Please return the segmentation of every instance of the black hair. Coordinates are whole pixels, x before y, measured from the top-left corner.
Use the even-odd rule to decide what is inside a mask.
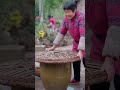
[[[49,19],[53,16],[50,15],[48,15],[48,19]]]
[[[79,1],[75,1],[75,2],[77,5]]]
[[[74,11],[77,7],[76,2],[72,0],[68,1],[64,4],[63,10],[72,10],[73,13]]]

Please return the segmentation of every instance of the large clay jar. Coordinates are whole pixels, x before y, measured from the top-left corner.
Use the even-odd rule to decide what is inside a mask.
[[[68,85],[71,77],[71,62],[78,60],[79,60],[79,56],[78,58],[77,55],[74,53],[70,51],[48,51],[50,52],[46,51],[42,51],[44,52],[37,52],[35,57],[36,61],[36,62],[40,62],[40,76],[42,81],[45,88],[45,90],[67,90]]]
[[[40,65],[41,69],[40,70],[41,74],[41,78],[43,82],[43,84],[46,90],[66,90],[70,80],[71,76],[71,63],[65,63],[55,64],[51,64],[41,63],[41,67]]]

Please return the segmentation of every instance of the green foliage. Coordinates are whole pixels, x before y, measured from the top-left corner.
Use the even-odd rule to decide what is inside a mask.
[[[30,8],[30,4],[28,0],[27,1],[23,0],[0,0],[0,14],[1,12],[0,21],[1,21],[0,28],[2,30],[8,31],[12,29],[14,27],[18,28],[20,27],[24,27],[24,22],[28,22],[27,21],[29,17],[29,21],[30,23],[26,25],[29,25],[33,27],[32,23],[33,22],[32,19],[33,21],[33,16],[31,10],[32,12],[31,8],[34,8],[32,7]],[[26,16],[27,14],[27,18]],[[31,22],[32,24],[30,24]]]
[[[50,43],[54,43],[53,42],[55,38],[52,34],[51,36],[47,36],[46,39],[50,41]]]
[[[67,0],[43,0],[43,14],[44,22],[48,21],[47,20],[47,16],[50,15],[54,16],[54,17],[56,20],[57,27],[59,27],[61,23],[61,19],[63,19],[63,15],[64,17],[62,6],[63,8],[63,3]],[[36,37],[35,35],[36,38],[39,37],[39,31],[42,30],[46,30],[47,28],[44,29],[42,28],[46,26],[43,24],[38,23],[40,22],[35,22],[35,33]],[[35,16],[39,16],[39,0],[35,0]],[[52,40],[54,39],[50,37],[49,38],[51,42]]]
[[[11,20],[11,22],[13,17],[12,17],[12,15],[9,14],[16,11],[18,11],[18,9],[20,9],[21,5],[16,6],[16,4],[18,3],[18,1],[20,1],[20,0],[16,0],[16,3],[15,3],[15,0],[0,0],[0,13],[1,13],[0,20],[1,21],[0,27],[3,30],[5,27],[10,27],[10,26],[6,26],[9,21],[9,20]],[[10,19],[10,18],[12,18]],[[20,3],[21,4],[21,3]],[[9,19],[9,20],[8,19]]]
[[[52,14],[52,15],[56,13],[58,13],[54,10],[59,9],[59,7],[67,0],[43,0],[43,12],[44,18],[47,18],[47,16]],[[35,0],[35,16],[38,16],[39,14],[39,0]],[[60,14],[60,15],[64,15],[62,14],[64,13]]]
[[[42,5],[44,5],[43,10],[44,8],[44,18],[48,17],[46,16],[48,15],[52,15],[56,13],[56,11],[54,10],[59,9],[59,7],[67,0],[44,0],[44,4]]]
[[[45,25],[38,22],[35,22],[35,38],[38,38],[39,37],[39,33],[40,31],[44,31],[46,34],[46,29],[47,29]]]
[[[35,0],[35,16],[39,16],[39,0]]]
[[[56,21],[57,28],[58,27],[60,27],[60,23],[61,25],[60,21]]]
[[[6,27],[5,28],[6,31],[9,31],[13,26],[17,28],[21,27],[22,16],[21,15],[19,11],[20,10],[16,10],[10,13],[9,14],[6,18],[5,17],[4,23]]]

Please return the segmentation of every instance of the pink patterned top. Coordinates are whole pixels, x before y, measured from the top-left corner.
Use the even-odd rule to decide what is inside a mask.
[[[76,13],[73,19],[71,20],[69,20],[65,17],[63,20],[63,21],[62,25],[60,29],[60,33],[65,36],[67,32],[68,30],[73,39],[73,49],[72,50],[76,52],[78,51],[78,47],[79,43],[81,37],[85,37],[85,18],[84,14],[77,12]]]

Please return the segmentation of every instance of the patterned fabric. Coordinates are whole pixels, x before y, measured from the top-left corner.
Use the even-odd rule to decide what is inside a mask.
[[[72,50],[77,52],[78,51],[77,47],[78,49],[78,45],[79,43],[80,37],[85,37],[85,21],[84,14],[77,12],[76,13],[73,19],[71,20],[69,20],[65,17],[63,21],[62,25],[60,29],[60,33],[65,36],[68,30],[69,32],[72,37],[74,41],[73,42],[73,49]]]
[[[89,27],[92,31],[93,32],[92,39],[92,44],[91,51],[90,55],[93,60],[100,60],[104,61],[105,59],[106,58],[102,56],[103,49],[105,44],[106,37],[110,35],[107,35],[108,30],[110,30],[109,28],[112,26],[116,26],[120,27],[120,0],[86,0],[86,22],[87,22]],[[116,74],[120,75],[120,60],[116,60],[115,62],[115,66]],[[112,30],[116,31],[116,29],[114,29]],[[114,45],[113,43],[112,45]]]

